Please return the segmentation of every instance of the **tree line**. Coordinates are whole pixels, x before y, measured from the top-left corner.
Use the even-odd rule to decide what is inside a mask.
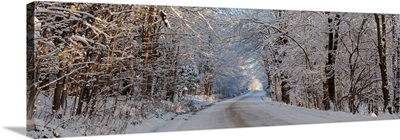
[[[84,132],[88,134],[111,133],[94,128],[109,127],[115,129],[124,130],[126,126],[112,119],[121,120],[135,118],[145,118],[155,114],[161,115],[160,108],[165,111],[178,112],[184,107],[189,108],[194,107],[193,102],[187,102],[187,97],[198,95],[222,98],[235,96],[245,92],[253,79],[258,79],[273,100],[303,107],[324,110],[343,111],[353,113],[370,113],[389,112],[390,114],[399,112],[400,72],[400,48],[399,16],[394,14],[325,12],[220,8],[188,7],[86,3],[35,2],[27,5],[27,120],[44,119],[49,122],[61,120],[64,128],[68,122],[85,123],[86,130],[92,127],[93,132]],[[114,122],[112,126],[108,125],[110,121]]]
[[[268,84],[267,89],[274,100],[303,107],[324,110],[344,111],[354,113],[370,113],[389,112],[390,114],[399,112],[399,82],[400,78],[399,71],[400,44],[399,27],[399,16],[394,14],[364,13],[324,12],[300,11],[274,10],[267,11],[250,10],[250,18],[244,18],[237,24],[243,32],[250,32],[246,38],[259,43],[254,48],[261,55],[259,59],[263,61],[268,78]]]
[[[34,2],[27,6],[28,31],[27,66],[27,121],[38,118],[51,122],[56,119],[67,120],[78,119],[75,117],[83,117],[94,121],[85,123],[95,124],[102,121],[103,128],[109,122],[104,116],[135,118],[131,116],[145,118],[150,114],[158,111],[168,105],[171,112],[176,112],[182,104],[189,107],[192,105],[183,99],[188,95],[202,95],[210,97],[224,98],[238,95],[246,89],[246,83],[241,82],[245,77],[238,69],[242,62],[229,60],[240,52],[230,47],[229,33],[232,29],[228,28],[230,23],[223,21],[229,18],[229,9],[212,9],[208,8],[111,4],[40,2]],[[136,112],[123,111],[127,106]],[[220,12],[221,16],[214,16],[214,12]],[[226,30],[220,30],[225,26]]]

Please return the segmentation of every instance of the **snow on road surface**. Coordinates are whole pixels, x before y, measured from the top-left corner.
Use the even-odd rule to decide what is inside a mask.
[[[386,115],[375,117],[357,114],[355,115],[343,112],[322,111],[318,110],[302,108],[275,102],[272,101],[266,96],[265,91],[251,91],[244,95],[229,99],[218,103],[201,111],[189,114],[179,115],[168,114],[164,116],[164,119],[158,119],[150,120],[143,124],[129,127],[127,133],[150,132],[160,132],[169,131],[190,130],[215,129],[224,128],[247,127],[264,126],[289,125],[298,124],[328,123],[339,122],[376,120],[395,119],[399,119],[399,117],[395,115]]]

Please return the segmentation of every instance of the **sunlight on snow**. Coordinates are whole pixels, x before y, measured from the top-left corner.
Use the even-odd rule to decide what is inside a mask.
[[[253,79],[251,82],[251,83],[248,88],[250,90],[262,90],[263,88],[263,86],[261,82],[257,79]]]

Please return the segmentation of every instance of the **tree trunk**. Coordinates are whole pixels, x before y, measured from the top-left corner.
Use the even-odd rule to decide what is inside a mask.
[[[386,57],[386,26],[385,15],[381,15],[381,22],[378,14],[374,14],[377,27],[377,40],[378,44],[377,46],[379,57],[379,65],[381,76],[382,83],[381,86],[382,91],[383,95],[383,112],[385,112],[388,104],[389,99],[388,80],[387,74]],[[382,25],[382,30],[381,27],[381,23]]]
[[[55,111],[56,111],[60,108],[61,104],[61,96],[64,86],[65,81],[65,77],[63,78],[57,82],[54,94],[53,101],[53,105],[52,109]],[[67,56],[68,48],[69,47],[65,46],[64,45],[62,54],[60,56],[60,69],[57,74],[57,78],[63,77],[65,75],[65,71],[64,69],[66,66],[66,60]]]
[[[108,59],[107,64],[105,69],[106,73],[106,78],[104,86],[104,90],[102,92],[103,96],[104,95],[108,94],[111,90],[110,83],[111,85],[112,74],[113,64],[113,60],[111,60],[111,56],[112,58],[114,53],[115,48],[115,44],[111,44],[109,48],[108,47],[107,57]]]
[[[62,94],[61,97],[61,107],[64,109],[68,108],[67,107],[67,100],[68,92],[67,88],[68,90],[69,77],[66,77],[64,81]],[[72,60],[74,58],[70,57],[68,63],[67,69],[67,73],[71,72],[71,68]]]
[[[86,67],[83,74],[82,79],[80,79],[84,82],[81,85],[82,88],[79,96],[78,105],[76,113],[76,115],[80,115],[82,113],[84,98],[90,97],[89,96],[89,90],[90,90],[88,85],[87,84],[88,78],[88,74],[91,70],[89,66],[86,66]],[[89,56],[89,51],[87,51],[84,62],[88,62]]]
[[[286,81],[287,77],[286,75],[282,74],[281,73],[281,78],[282,76],[283,80],[281,80],[281,87],[282,91],[281,98],[284,103],[289,104],[290,104],[290,96],[288,92],[290,89],[289,85],[288,87],[288,82]]]
[[[326,63],[325,70],[326,80],[323,84],[324,90],[324,94],[323,99],[324,109],[327,110],[331,109],[330,102],[331,102],[336,105],[335,85],[335,67],[336,55],[336,51],[338,47],[338,40],[339,36],[338,32],[339,28],[338,26],[340,23],[340,17],[337,13],[335,19],[333,19],[329,17],[328,20],[328,26],[329,30],[328,37],[328,60]],[[330,13],[328,11],[328,17]]]
[[[145,50],[144,67],[145,71],[143,76],[144,78],[144,84],[142,88],[142,98],[146,98],[147,96],[148,89],[151,88],[150,82],[152,78],[151,77],[149,73],[149,71],[150,69],[148,64],[151,50],[152,46],[151,44],[152,42],[152,37],[153,19],[153,13],[155,9],[155,7],[154,6],[150,6],[148,13],[147,26],[147,28],[145,38],[143,38],[143,39],[145,46]]]
[[[40,62],[34,57],[39,55],[35,55],[34,36],[35,31],[34,14],[35,3],[31,3],[27,5],[27,11],[26,15],[28,20],[27,25],[27,46],[26,57],[27,55],[26,62],[27,60],[26,67],[27,77],[26,81],[27,91],[26,97],[27,103],[27,108],[26,106],[27,112],[27,120],[31,120],[32,117],[34,112],[35,97],[37,93],[37,89],[34,84],[36,84],[37,81],[38,83],[38,78],[37,73],[41,72],[40,71]],[[27,130],[31,128],[33,128],[28,126],[27,125]]]
[[[275,100],[278,101],[279,101],[279,97],[278,92],[279,94],[279,75],[277,72],[275,75]]]
[[[205,95],[210,96],[211,96],[212,92],[211,94],[212,88],[212,81],[210,77],[208,76],[207,75],[205,82],[206,80],[205,89]]]
[[[398,32],[396,32],[396,25],[397,27],[396,17],[394,14],[392,17],[392,24],[393,22],[392,29],[392,37],[395,50],[395,54],[393,55],[392,64],[392,69],[394,77],[394,81],[393,83],[394,85],[392,102],[393,110],[394,113],[398,113],[399,111],[399,101],[396,100],[398,97],[400,93],[400,53],[400,39],[398,36]]]
[[[57,74],[57,79],[60,78],[61,78],[58,82],[57,80],[55,91],[54,89],[53,103],[52,107],[53,111],[57,111],[60,108],[61,104],[61,98],[63,90],[64,90],[65,78],[66,77],[62,78],[65,74],[65,70],[67,62],[68,46],[66,45],[61,49],[63,50],[60,56],[59,57],[59,62],[60,62],[59,66],[59,70]]]
[[[281,95],[281,99],[284,103],[288,104],[290,103],[290,99],[289,90],[291,89],[289,84],[288,83],[287,79],[289,78],[287,74],[286,75],[284,70],[283,72],[280,73],[280,81]],[[283,35],[279,37],[276,43],[278,45],[285,45],[289,43],[288,37],[285,35],[288,33],[283,33]],[[279,23],[279,26],[280,30],[284,31],[287,30],[288,25],[288,21],[283,21]],[[282,18],[284,13],[284,11],[282,10],[278,10],[278,18]],[[286,53],[287,52],[282,52],[284,53],[280,54],[276,51],[275,53],[280,59],[281,55],[284,57]],[[276,63],[279,67],[281,64],[282,64],[282,60],[277,58]],[[279,68],[278,66],[278,70]]]
[[[65,77],[67,78],[64,78],[63,85],[62,93],[60,101],[61,107],[64,109],[66,109],[67,105],[67,98],[68,92],[67,88],[68,90],[69,77]],[[73,58],[71,55],[68,61],[68,65],[66,74],[67,72],[68,74],[71,70],[71,66],[73,59]],[[75,5],[71,3],[70,5],[70,9],[73,10],[75,10]],[[71,11],[69,14],[69,18],[70,18],[74,15],[73,14]],[[70,22],[70,26],[72,27],[73,26],[73,22]],[[76,32],[73,33],[76,34]]]
[[[100,77],[101,76],[97,75],[95,76],[96,80],[94,84],[93,88],[88,99],[88,104],[84,111],[85,114],[87,114],[90,107],[90,110],[88,115],[91,116],[95,110],[96,102],[97,101],[96,98],[98,94],[97,92],[99,88],[100,81]],[[99,55],[97,59],[96,72],[99,73],[101,72],[101,64],[103,56],[104,55],[100,54]],[[89,104],[90,102],[90,106]]]
[[[269,60],[267,57],[265,60],[267,71],[268,83],[268,87],[269,95],[272,99],[271,90],[271,86],[273,77],[272,77],[270,65],[271,65]]]

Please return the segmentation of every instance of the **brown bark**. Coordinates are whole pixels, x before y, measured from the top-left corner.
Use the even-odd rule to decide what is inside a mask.
[[[65,79],[64,77],[62,93],[61,97],[60,102],[62,108],[66,109],[67,105],[67,102],[68,90],[67,90],[69,82],[69,77],[66,77]],[[69,73],[71,70],[71,66],[73,59],[72,55],[71,57],[70,55],[68,62],[67,72],[65,73]],[[70,9],[73,10],[75,10],[75,6],[72,2],[70,5]],[[69,14],[69,18],[70,18],[74,15],[73,14],[71,11]],[[71,28],[72,27],[74,23],[72,21],[70,24]],[[76,32],[73,33],[76,34]]]
[[[66,104],[67,90],[68,84],[66,80],[66,77],[65,77],[61,79],[61,80],[57,82],[54,94],[53,103],[53,110],[57,111],[63,104]],[[66,74],[65,70],[67,65],[68,47],[69,46],[64,46],[63,51],[60,56],[60,64],[59,68],[60,68],[59,72],[57,73],[57,77],[61,77],[65,75]],[[75,5],[71,3],[70,5],[70,9],[75,9]],[[69,14],[69,18],[70,18],[74,15],[70,12]],[[68,68],[69,70],[71,69],[69,68]],[[67,105],[63,106],[66,107],[66,106]],[[73,32],[69,33],[70,34]]]
[[[272,78],[273,79],[271,72],[271,69],[270,64],[271,66],[269,59],[267,58],[266,57],[265,62],[267,70],[268,84],[268,89],[270,93],[269,95],[272,99],[271,91]]]
[[[84,99],[88,97],[89,97],[89,90],[90,90],[88,85],[87,84],[88,78],[88,74],[91,70],[89,66],[86,66],[86,67],[83,73],[82,77],[82,81],[83,81],[81,85],[82,88],[79,96],[78,104],[77,108],[76,115],[80,115],[82,112]],[[88,62],[89,56],[88,57],[89,53],[90,52],[87,52],[85,58],[84,62]]]
[[[97,94],[99,88],[100,82],[100,78],[99,74],[98,74],[95,76],[96,80],[88,97],[87,104],[86,108],[85,106],[84,114],[87,114],[90,116],[92,115],[95,109],[96,104],[96,100],[95,100],[98,94],[98,92]],[[100,73],[101,71],[101,64],[103,56],[104,55],[100,54],[97,57],[97,65],[95,67],[95,71],[98,73]],[[90,112],[89,112],[89,108],[90,108]]]
[[[55,111],[56,111],[60,108],[61,104],[61,96],[64,86],[65,77],[59,81],[57,82],[54,94],[53,101],[53,105],[52,109]],[[68,48],[69,47],[65,46],[63,47],[63,51],[60,56],[60,69],[57,74],[57,78],[64,76],[65,72],[64,67],[65,69],[66,64],[66,60],[67,56]]]
[[[153,13],[155,9],[155,6],[150,6],[149,9],[147,22],[147,26],[145,38],[143,38],[143,41],[145,45],[145,52],[144,65],[145,71],[143,76],[144,78],[144,84],[142,88],[142,98],[146,98],[147,96],[148,89],[152,87],[151,86],[149,82],[151,81],[151,77],[149,73],[149,68],[148,64],[151,50],[152,46],[151,44],[152,42],[152,37],[153,19]]]
[[[115,48],[115,44],[111,44],[109,48],[108,47],[107,56],[108,60],[106,64],[107,64],[105,69],[106,73],[106,74],[105,78],[106,77],[104,86],[104,90],[102,92],[103,96],[104,95],[108,94],[111,90],[110,86],[111,82],[112,74],[113,62],[111,58],[112,56],[113,58],[113,53]],[[112,35],[110,32],[110,36]]]
[[[340,17],[337,13],[334,19],[330,18],[328,18],[328,26],[329,30],[328,37],[328,60],[326,63],[325,69],[326,81],[323,83],[324,93],[323,99],[324,109],[327,110],[331,109],[330,103],[336,104],[335,85],[335,67],[334,69],[336,58],[336,51],[338,47],[338,41],[339,35],[338,33],[340,21]]]
[[[124,78],[123,75],[124,77],[123,72],[124,74],[123,66],[125,66],[125,65],[122,61],[119,68],[119,75],[120,73],[119,78],[121,79],[122,83],[124,82]],[[112,114],[117,115],[115,114],[117,110],[118,99],[118,96],[122,94],[119,92],[117,92],[117,94],[115,98],[114,105],[113,109]],[[127,45],[124,45],[124,48],[120,57],[123,58],[125,54],[127,47],[128,49]],[[121,87],[124,88],[126,87]],[[122,90],[121,92],[123,92]]]
[[[385,112],[388,104],[389,98],[388,81],[387,72],[386,74],[387,69],[386,62],[386,26],[385,15],[381,15],[381,22],[378,14],[374,14],[375,20],[377,27],[377,40],[378,44],[377,46],[379,57],[379,65],[381,77],[382,82],[381,87],[383,95],[383,100],[384,100],[383,104],[384,106],[383,108],[383,112]],[[382,27],[381,29],[381,25],[382,23]]]
[[[68,108],[67,107],[67,100],[68,92],[67,88],[68,90],[69,77],[66,77],[64,80],[63,89],[61,97],[61,102],[60,100],[61,106],[64,109]],[[72,59],[74,58],[70,57],[68,62],[67,73],[70,73],[71,71]]]
[[[281,80],[281,92],[282,90],[281,98],[284,103],[289,104],[290,104],[290,96],[288,92],[290,90],[290,86],[289,86],[287,81],[286,79],[288,78],[285,74],[281,73],[281,78],[282,76],[283,80]]]
[[[90,116],[91,116],[95,110],[96,103],[95,96],[96,98],[98,94],[97,92],[99,88],[100,80],[100,79],[99,75],[94,76],[96,77],[96,79],[95,86],[93,87],[91,95],[89,99],[88,98],[88,103],[91,102],[90,107],[89,117]],[[100,72],[101,68],[100,64],[98,64],[96,70],[98,72]],[[85,110],[85,114],[86,113],[89,111]]]

